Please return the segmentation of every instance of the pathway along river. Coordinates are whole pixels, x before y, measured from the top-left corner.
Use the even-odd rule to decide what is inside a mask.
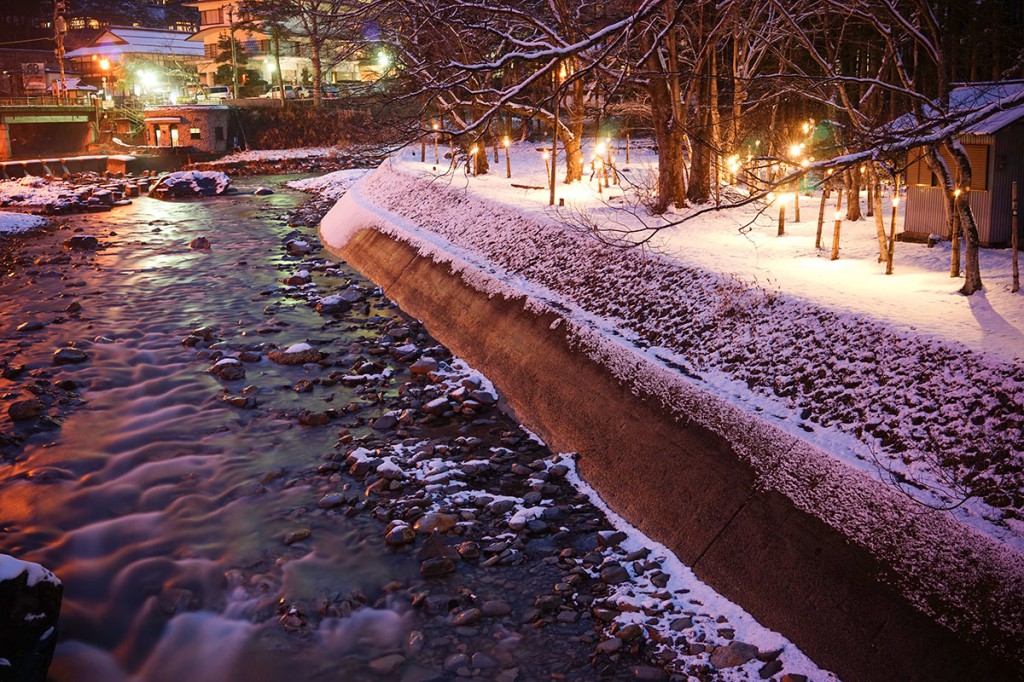
[[[472,377],[442,377],[450,356],[353,270],[325,260],[316,249],[315,226],[290,227],[288,218],[306,198],[282,188],[272,196],[252,196],[243,192],[200,201],[166,202],[145,198],[110,213],[77,217],[57,231],[6,241],[8,269],[0,290],[5,395],[0,408],[34,393],[45,407],[41,418],[4,424],[0,473],[0,552],[46,565],[65,585],[59,642],[50,677],[56,681],[429,680],[666,679],[663,669],[643,665],[649,649],[640,627],[607,639],[594,624],[615,614],[601,599],[626,574],[596,546],[617,543],[604,517],[565,480],[565,469],[496,407]],[[680,614],[679,648],[700,655],[706,632],[727,627],[697,607]],[[307,342],[323,355],[319,363],[285,365],[269,360],[270,350]],[[217,378],[209,370],[222,357],[240,357],[246,378]],[[55,365],[52,353],[69,344],[85,352],[85,362]],[[659,566],[638,552],[620,562],[657,578]],[[713,677],[706,654],[675,663],[702,677]],[[98,237],[96,250],[68,250],[62,244],[71,235]],[[546,512],[512,521],[515,497]],[[285,243],[298,237],[312,242],[312,254],[292,255]],[[310,301],[333,292],[338,309],[317,310]],[[211,249],[189,248],[199,236],[209,237]],[[422,524],[412,543],[413,532],[393,519]],[[782,668],[770,655],[754,666]],[[279,188],[283,176],[258,179]]]

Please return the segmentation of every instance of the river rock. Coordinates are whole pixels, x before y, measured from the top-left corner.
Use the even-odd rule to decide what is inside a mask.
[[[613,563],[602,567],[600,573],[600,580],[606,584],[613,585],[621,584],[629,581],[630,577],[628,572],[625,568],[618,564]]]
[[[721,669],[740,666],[757,657],[759,651],[757,647],[752,645],[737,641],[733,641],[726,646],[720,646],[715,648],[712,652],[710,659],[711,664],[717,669]]]
[[[405,657],[400,654],[389,654],[373,660],[369,662],[368,666],[376,674],[387,677],[393,675],[401,666],[405,661]]]
[[[11,403],[8,408],[8,414],[12,421],[25,421],[37,418],[43,412],[43,405],[37,398],[29,398],[28,399],[20,400]]]
[[[44,328],[44,324],[37,320],[31,320],[18,325],[15,331],[22,332],[30,332],[39,330]]]
[[[452,617],[451,624],[455,626],[470,626],[475,625],[481,621],[483,616],[482,611],[477,608],[471,608],[459,612]]]
[[[211,242],[206,236],[200,236],[195,238],[189,243],[189,247],[194,250],[209,250],[211,247]]]
[[[398,546],[411,543],[415,540],[416,534],[415,530],[408,525],[400,524],[392,528],[385,536],[385,543],[391,546]]]
[[[438,361],[435,359],[427,356],[423,356],[410,366],[410,371],[414,374],[427,374],[438,371],[439,366]]]
[[[245,376],[245,369],[242,363],[236,358],[223,358],[214,365],[210,370],[213,375],[223,380],[228,381],[243,379]]]
[[[444,576],[455,571],[455,564],[450,558],[443,556],[426,559],[420,564],[420,571],[423,576],[428,578]]]
[[[257,188],[253,191],[253,195],[258,196],[264,196],[271,195],[275,193],[271,188],[261,186]]]
[[[227,175],[221,172],[213,171],[182,171],[167,174],[161,177],[149,192],[150,196],[163,199],[177,198],[206,197],[223,194],[228,191],[231,181]]]
[[[419,518],[415,524],[415,529],[418,533],[428,535],[436,531],[442,533],[446,533],[455,527],[458,518],[454,515],[435,512],[427,514]]]
[[[69,347],[64,347],[55,351],[52,357],[52,362],[57,365],[74,364],[82,363],[87,361],[88,357],[86,353],[78,349]]]
[[[321,313],[327,314],[342,313],[346,312],[351,309],[351,304],[338,295],[331,295],[320,299],[316,304],[316,310]]]
[[[64,248],[71,250],[94,250],[98,248],[99,243],[96,237],[89,235],[75,235],[64,241]]]
[[[0,665],[0,679],[6,679],[45,682],[56,642],[56,628],[62,599],[62,583],[51,572],[39,565],[0,554],[0,659],[10,664],[7,671]]]
[[[299,343],[291,346],[284,350],[276,349],[269,351],[268,356],[271,360],[279,364],[288,365],[295,365],[320,362],[322,352],[305,343]]]
[[[313,250],[309,243],[301,240],[290,240],[284,243],[289,254],[299,256],[307,254]]]

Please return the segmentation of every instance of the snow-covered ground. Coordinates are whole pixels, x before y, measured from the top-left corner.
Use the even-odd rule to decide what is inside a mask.
[[[949,245],[896,244],[895,274],[887,277],[877,259],[874,221],[845,222],[839,261],[828,259],[834,207],[826,207],[826,250],[814,249],[818,198],[802,197],[802,222],[793,224],[791,203],[785,237],[777,237],[776,208],[752,207],[706,213],[655,235],[644,249],[606,246],[585,232],[597,225],[605,235],[619,236],[665,220],[622,207],[636,204],[613,186],[598,193],[593,181],[556,188],[566,207],[549,209],[543,158],[533,147],[513,146],[511,181],[505,177],[504,157],[487,176],[468,176],[462,167],[445,176],[445,164],[419,163],[417,149],[385,164],[357,192],[364,209],[389,211],[389,217],[523,294],[570,312],[596,331],[624,341],[656,363],[686,373],[710,391],[930,505],[952,507],[956,517],[1019,551],[1024,547],[1024,452],[1024,313],[1021,295],[1009,293],[1010,252],[985,249],[981,259],[987,290],[970,298],[957,293],[960,283],[948,276]],[[642,187],[654,174],[655,158],[635,151],[628,168],[619,158],[620,173]],[[335,239],[344,239],[344,226],[333,226]],[[888,222],[891,206],[887,196],[884,211]]]
[[[43,206],[49,203],[53,203],[74,193],[75,189],[74,185],[66,181],[49,177],[25,176],[17,179],[0,181],[0,204],[14,206]]]
[[[345,169],[320,176],[288,182],[289,187],[302,191],[314,193],[329,199],[339,199],[356,182],[370,172],[368,169]]]
[[[238,152],[222,157],[209,165],[230,165],[240,163],[271,162],[288,159],[303,159],[336,156],[344,151],[339,147],[308,147],[302,148],[271,150],[248,150]]]
[[[13,212],[0,211],[0,236],[10,234],[14,234],[23,232],[41,227],[46,224],[46,219],[40,216],[26,214]]]

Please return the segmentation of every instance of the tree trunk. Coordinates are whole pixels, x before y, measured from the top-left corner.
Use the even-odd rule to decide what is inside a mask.
[[[651,49],[646,65],[650,75],[647,86],[651,99],[652,123],[658,151],[659,166],[658,179],[658,195],[654,210],[661,214],[671,205],[681,209],[686,203],[685,161],[683,151],[685,140],[684,119],[678,73],[677,47],[678,43],[677,31],[673,28],[667,31],[662,44]],[[666,23],[672,26],[675,22],[675,3],[665,3]]]
[[[310,39],[311,51],[311,59],[313,70],[313,81],[314,107],[320,108],[321,103],[321,93],[320,86],[322,75],[322,65],[318,41]]]
[[[872,212],[876,226],[876,233],[878,244],[878,263],[885,262],[888,257],[888,240],[886,232],[885,219],[882,209],[882,199],[881,184],[876,173],[873,169],[868,176],[868,180],[871,184]]]
[[[861,211],[860,200],[860,190],[861,186],[859,169],[851,169],[844,174],[844,179],[847,190],[847,204],[846,219],[850,221],[857,221],[862,219],[863,215]]]
[[[960,291],[965,295],[970,295],[982,289],[983,285],[980,270],[979,254],[980,238],[976,221],[969,203],[969,194],[972,178],[972,173],[969,158],[962,144],[957,139],[949,139],[944,144],[957,167],[959,184],[963,189],[955,199],[956,216],[964,240],[964,283]]]

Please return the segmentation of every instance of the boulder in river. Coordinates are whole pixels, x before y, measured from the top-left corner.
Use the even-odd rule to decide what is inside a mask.
[[[231,182],[230,178],[224,173],[215,171],[181,171],[167,174],[161,177],[149,192],[150,196],[162,199],[200,197],[206,197],[224,194],[230,186]]]
[[[39,565],[0,554],[0,679],[32,681],[45,681],[57,638],[57,624],[62,598],[62,584],[53,573]]]

